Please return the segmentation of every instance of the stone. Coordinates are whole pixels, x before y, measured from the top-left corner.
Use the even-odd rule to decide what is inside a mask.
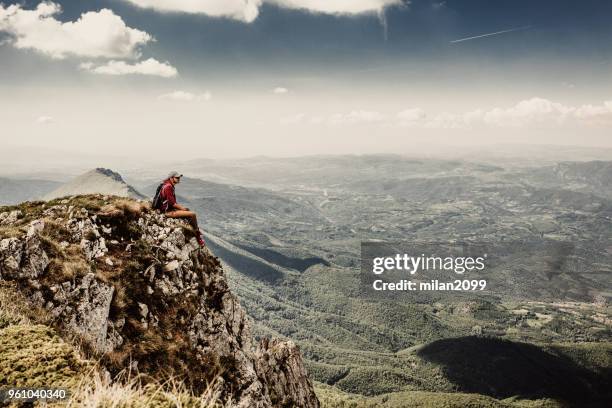
[[[105,242],[104,238],[100,238],[92,241],[85,239],[81,240],[81,247],[85,253],[86,257],[89,261],[99,258],[105,255],[108,251]]]
[[[21,272],[19,270],[24,254],[23,248],[24,244],[20,239],[16,238],[8,238],[0,240],[0,277],[7,278],[17,278]]]
[[[76,306],[73,315],[65,317],[68,321],[67,326],[75,332],[81,335],[85,339],[98,351],[103,352],[106,348],[106,341],[108,325],[108,319],[114,288],[95,279],[95,275],[89,272],[82,280],[79,286],[73,291],[73,295]]]
[[[50,261],[43,247],[38,233],[44,228],[44,222],[40,221],[34,221],[30,226],[26,234],[25,239],[13,237],[0,240],[0,276],[7,278],[36,278],[43,274]]]
[[[38,233],[33,232],[31,236],[29,230],[25,245],[25,254],[21,265],[20,276],[26,278],[36,278],[42,275],[50,262],[49,258],[44,250]]]
[[[16,222],[21,215],[23,213],[19,210],[12,210],[14,211],[0,213],[0,225],[10,225]]]
[[[149,310],[147,305],[139,302],[138,304],[139,308],[139,311],[142,318],[146,318],[148,316]]]
[[[164,271],[168,272],[173,271],[179,268],[180,266],[179,262],[176,260],[174,260],[164,265]]]
[[[45,225],[43,220],[35,220],[30,223],[27,233],[28,238],[40,233],[44,230]]]

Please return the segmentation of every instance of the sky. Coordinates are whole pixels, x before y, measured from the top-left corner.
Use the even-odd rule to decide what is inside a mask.
[[[0,144],[7,153],[13,148],[27,146],[38,149],[68,150],[86,155],[114,155],[180,159],[354,153],[410,153],[426,148],[523,143],[612,147],[612,1],[511,0],[148,0],[30,1],[0,0]]]

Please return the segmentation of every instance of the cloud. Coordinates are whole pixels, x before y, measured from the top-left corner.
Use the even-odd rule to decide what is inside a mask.
[[[586,119],[612,119],[612,100],[610,101],[606,101],[601,105],[583,105],[576,109],[573,113],[577,118]]]
[[[227,17],[246,22],[252,22],[257,18],[262,0],[123,0],[142,8],[147,8],[162,12],[178,12],[194,14],[204,14],[213,17]]]
[[[36,119],[36,123],[41,124],[50,124],[54,122],[55,121],[53,117],[49,116],[41,116]]]
[[[226,17],[250,23],[258,17],[260,8],[263,3],[270,4],[285,8],[305,10],[309,12],[342,15],[353,15],[367,13],[380,13],[385,7],[404,4],[403,0],[198,0],[123,0],[139,7],[152,9],[162,12],[179,12],[197,14],[203,14],[214,17]]]
[[[265,0],[265,2],[277,5],[281,7],[295,9],[301,9],[309,12],[342,15],[353,15],[367,13],[378,13],[385,8],[390,6],[403,4],[402,0]]]
[[[356,125],[367,124],[385,126],[394,126],[424,129],[466,129],[487,127],[492,128],[550,128],[561,125],[590,126],[612,126],[612,100],[606,101],[599,105],[588,104],[576,106],[568,105],[543,98],[534,97],[520,101],[514,105],[506,108],[501,107],[481,108],[460,113],[442,112],[427,113],[424,109],[416,107],[406,109],[393,114],[375,111],[355,110],[345,113],[338,113],[324,116],[318,115],[311,116],[304,114],[294,117],[281,118],[281,123],[308,123],[316,125]]]
[[[158,99],[162,100],[177,101],[184,102],[207,101],[212,100],[212,94],[208,91],[201,94],[196,94],[188,92],[182,91],[175,91],[170,93],[169,93],[158,96]]]
[[[498,108],[483,112],[479,111],[472,112],[472,118],[467,118],[471,120],[481,120],[487,124],[501,126],[521,126],[528,123],[541,122],[557,122],[564,121],[567,117],[571,115],[575,108],[569,107],[559,103],[553,102],[547,99],[539,98],[535,97],[530,99],[521,101],[514,106],[506,109]]]
[[[167,62],[161,62],[153,58],[149,58],[149,59],[131,64],[123,61],[118,61],[112,60],[102,65],[96,65],[90,62],[80,64],[80,68],[95,74],[110,75],[118,76],[119,75],[128,75],[135,74],[139,75],[158,76],[166,78],[176,77],[178,74],[178,70]]]
[[[423,120],[427,117],[425,111],[419,108],[411,108],[399,112],[396,116],[397,116],[398,120],[408,122],[418,122]]]
[[[379,112],[373,111],[355,110],[348,113],[342,113],[334,114],[329,117],[328,122],[333,125],[349,124],[368,123],[372,123],[381,122],[385,120],[386,116]]]
[[[56,15],[61,13],[61,6],[52,2],[42,2],[33,10],[24,10],[20,4],[6,6],[0,4],[0,32],[6,32],[10,35],[9,43],[17,49],[31,49],[57,59],[63,59],[70,55],[94,58],[98,57],[113,58],[130,58],[139,57],[139,47],[153,40],[152,36],[145,32],[127,26],[119,15],[115,15],[110,9],[105,9],[83,13],[77,21],[62,22],[56,19]]]
[[[271,91],[275,94],[286,94],[290,91],[286,88],[282,87],[278,87],[276,88],[275,88]]]
[[[606,122],[612,122],[612,101],[607,101],[600,105],[590,105],[572,106],[537,97],[533,97],[519,102],[513,106],[506,108],[496,107],[488,109],[478,109],[458,114],[445,112],[429,115],[419,109],[413,109],[401,112],[397,115],[398,123],[403,126],[414,126],[430,128],[467,128],[479,126],[518,128],[530,126],[555,126],[568,123],[593,125]]]

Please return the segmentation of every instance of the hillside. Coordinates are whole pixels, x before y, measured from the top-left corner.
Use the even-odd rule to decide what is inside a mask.
[[[37,307],[44,309],[53,319],[52,327],[67,339],[77,340],[115,376],[127,367],[161,380],[169,375],[179,379],[195,392],[203,392],[211,382],[220,381],[220,398],[239,407],[297,406],[314,407],[319,405],[295,343],[263,338],[256,346],[251,336],[248,321],[236,297],[230,292],[219,261],[207,251],[199,249],[190,228],[176,220],[170,220],[150,211],[143,203],[99,195],[73,197],[42,203],[25,203],[18,206],[1,208],[0,213],[7,214],[0,228],[0,280],[14,284]]]

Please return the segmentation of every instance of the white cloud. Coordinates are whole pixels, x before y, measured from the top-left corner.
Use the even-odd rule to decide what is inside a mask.
[[[425,111],[419,108],[411,108],[399,112],[397,115],[398,120],[405,122],[417,122],[425,120],[427,115],[426,115]]]
[[[290,91],[286,88],[282,87],[278,87],[276,88],[275,88],[271,91],[275,94],[286,94]]]
[[[367,13],[377,13],[381,11],[386,7],[403,4],[401,0],[264,0],[268,3],[275,4],[282,7],[294,9],[302,9],[310,12],[343,15],[351,15]]]
[[[445,112],[429,115],[417,108],[404,111],[397,114],[397,123],[402,126],[432,128],[469,128],[479,126],[518,128],[530,126],[546,127],[569,123],[591,125],[603,123],[612,123],[612,101],[607,101],[600,105],[591,105],[571,106],[541,98],[535,97],[518,102],[513,106],[506,108],[497,107],[486,109],[478,109],[462,113],[451,113]]]
[[[498,107],[477,109],[460,113],[440,112],[429,113],[420,108],[411,108],[400,111],[393,115],[375,111],[356,110],[346,113],[340,113],[324,116],[310,116],[302,114],[295,118],[290,117],[281,119],[281,123],[295,123],[291,120],[318,125],[340,125],[373,124],[383,126],[396,126],[427,129],[467,129],[481,127],[515,128],[552,127],[561,125],[592,126],[612,126],[612,100],[603,102],[600,106],[588,104],[576,106],[567,105],[542,98],[535,97],[518,102],[512,106],[506,108]]]
[[[163,12],[178,12],[208,15],[214,17],[226,17],[248,22],[254,21],[258,15],[262,3],[273,4],[280,7],[305,10],[310,12],[343,15],[353,15],[365,13],[377,13],[389,6],[403,4],[402,0],[124,0],[139,7],[152,9]]]
[[[212,94],[208,91],[201,94],[195,94],[190,92],[182,91],[175,91],[170,93],[164,94],[159,96],[158,99],[162,100],[177,101],[184,102],[207,101],[212,100]]]
[[[49,116],[41,116],[36,119],[36,123],[41,124],[49,124],[54,122],[55,121],[53,117]]]
[[[88,57],[125,58],[139,57],[139,47],[154,39],[147,33],[127,26],[119,15],[115,15],[110,9],[105,9],[83,13],[77,21],[60,22],[54,16],[61,13],[61,6],[52,2],[42,2],[33,10],[24,10],[20,4],[6,6],[0,4],[0,32],[7,32],[10,36],[10,44],[19,49],[31,49],[57,59],[62,59],[69,55]]]
[[[386,116],[379,112],[373,111],[355,110],[348,113],[341,113],[335,114],[330,116],[328,122],[334,125],[348,124],[367,123],[372,123],[381,122],[385,120]]]
[[[537,122],[548,123],[563,121],[571,114],[574,108],[566,106],[560,103],[553,102],[547,99],[534,97],[530,99],[521,101],[514,106],[506,109],[500,108],[495,108],[488,111],[480,112],[482,111],[471,112],[472,118],[467,117],[470,113],[463,115],[467,118],[473,120],[481,120],[487,124],[499,126],[521,126],[525,124]]]
[[[139,7],[152,9],[163,12],[179,12],[195,14],[203,14],[215,17],[226,17],[248,22],[252,22],[257,18],[262,0],[124,0]]]
[[[167,62],[161,62],[153,58],[149,58],[149,59],[131,64],[123,61],[118,61],[112,60],[102,65],[96,65],[90,62],[80,64],[80,68],[95,74],[110,75],[128,75],[132,74],[154,76],[158,76],[167,78],[176,77],[178,74],[178,70]]]
[[[606,101],[601,105],[583,105],[579,107],[574,111],[574,115],[578,118],[585,119],[606,119],[604,118],[612,119],[612,100],[610,101]]]

